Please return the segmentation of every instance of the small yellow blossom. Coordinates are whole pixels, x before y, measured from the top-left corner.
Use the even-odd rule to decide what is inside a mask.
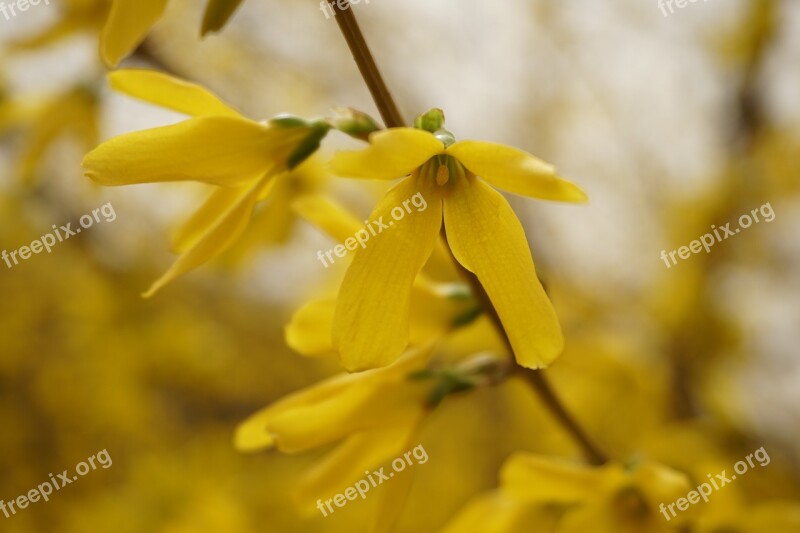
[[[182,255],[165,274],[150,287],[144,296],[149,297],[166,284],[216,256],[232,244],[244,231],[257,204],[269,196],[280,178],[313,152],[329,126],[322,124],[310,124],[294,119],[280,119],[262,123],[245,118],[203,88],[154,71],[138,70],[120,70],[109,75],[113,89],[194,117],[178,124],[126,134],[107,141],[86,156],[84,163],[86,175],[99,184],[113,186],[153,182],[182,181],[198,181],[217,187],[202,207],[174,234],[173,249]]]
[[[301,507],[310,508],[320,496],[337,493],[350,482],[363,477],[364,471],[375,467],[388,458],[394,457],[416,439],[426,416],[429,382],[409,379],[409,375],[424,368],[430,352],[430,347],[410,351],[393,365],[364,373],[339,375],[283,399],[255,414],[238,427],[234,440],[235,447],[240,451],[252,452],[276,448],[285,453],[300,453],[340,441],[338,446],[308,472],[298,485],[295,496]]]
[[[444,222],[448,241],[457,260],[480,280],[498,313],[520,365],[531,368],[543,368],[559,355],[563,347],[563,339],[557,317],[537,277],[523,228],[507,201],[483,180],[513,193],[550,200],[585,202],[587,196],[575,185],[559,177],[552,166],[524,152],[502,145],[471,141],[456,142],[445,129],[435,133],[411,128],[394,128],[371,135],[369,147],[364,150],[338,153],[332,161],[333,172],[342,176],[388,180],[409,176],[389,190],[370,218],[391,220],[390,212],[413,194],[421,193],[429,204],[428,208],[404,219],[356,254],[341,287],[334,320],[334,342],[347,369],[354,371],[385,365],[395,360],[408,343],[410,291],[416,277],[431,255]]]
[[[494,533],[515,533],[522,531],[520,518],[530,513],[556,511],[560,514],[559,520],[548,531],[555,533],[651,533],[677,531],[675,521],[669,522],[659,513],[659,505],[686,495],[692,487],[687,476],[657,463],[643,462],[627,466],[614,462],[598,467],[592,467],[560,459],[520,452],[512,456],[502,468],[500,489],[491,495],[475,500],[445,529],[445,533],[471,533],[475,531],[490,531]]]

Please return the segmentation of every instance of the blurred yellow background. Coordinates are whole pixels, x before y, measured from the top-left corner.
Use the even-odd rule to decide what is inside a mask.
[[[717,504],[731,528],[743,527],[731,510],[767,505],[800,505],[800,240],[800,5],[789,0],[698,2],[665,17],[655,1],[377,0],[353,8],[406,118],[438,106],[444,109],[455,135],[516,145],[558,165],[562,174],[582,186],[592,199],[588,206],[564,206],[511,198],[564,328],[568,350],[548,371],[561,396],[600,444],[620,456],[653,458],[702,480],[764,445],[773,462],[728,488]],[[13,267],[0,263],[0,499],[11,500],[105,448],[114,465],[92,473],[0,523],[0,530],[12,532],[348,532],[365,530],[378,497],[349,505],[328,519],[294,506],[292,485],[326,450],[300,455],[238,454],[230,444],[236,426],[261,407],[340,371],[334,361],[301,359],[285,345],[283,327],[300,304],[334,284],[341,270],[320,268],[315,252],[332,247],[330,240],[303,220],[292,221],[288,235],[263,234],[255,223],[241,243],[219,260],[173,283],[150,300],[139,296],[171,263],[167,234],[207,192],[202,186],[146,185],[114,189],[96,187],[81,175],[82,155],[112,135],[175,122],[179,116],[109,91],[99,59],[92,2],[50,2],[8,20],[0,16],[0,249],[13,250],[111,201],[117,216]],[[378,116],[338,30],[313,1],[247,0],[222,33],[198,40],[202,2],[174,0],[141,49],[122,64],[166,71],[203,84],[250,117],[266,119],[283,112],[304,116],[324,115],[335,106],[352,106]],[[496,487],[499,467],[516,450],[577,457],[577,449],[532,393],[514,380],[502,386],[448,399],[435,412],[421,437],[431,461],[415,468],[415,483],[398,532],[438,532],[473,496]],[[776,212],[774,222],[762,222],[668,269],[659,257],[768,202]],[[325,187],[362,217],[366,218],[384,186],[335,180]],[[80,23],[49,43],[30,41],[75,11]],[[331,145],[349,145],[340,135]]]

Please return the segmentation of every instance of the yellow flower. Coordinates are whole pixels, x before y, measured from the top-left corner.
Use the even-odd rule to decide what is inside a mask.
[[[537,277],[523,228],[506,200],[483,180],[513,193],[550,200],[585,202],[587,196],[576,186],[558,176],[552,166],[524,152],[501,145],[472,141],[454,142],[450,133],[442,129],[436,134],[417,129],[397,128],[372,134],[369,148],[359,151],[338,153],[332,161],[333,172],[343,176],[388,180],[409,176],[388,191],[371,216],[371,220],[393,221],[392,211],[419,192],[429,204],[426,210],[410,214],[385,231],[356,253],[340,290],[334,321],[334,342],[347,369],[353,371],[389,364],[397,358],[408,343],[410,290],[418,273],[430,256],[439,236],[443,217],[448,241],[457,260],[480,280],[498,312],[520,365],[531,368],[544,367],[559,355],[564,344],[557,317]]]
[[[320,139],[328,132],[328,125],[321,123],[309,124],[296,119],[276,119],[265,124],[245,118],[203,88],[154,71],[138,70],[121,70],[109,75],[112,88],[136,97],[194,117],[174,125],[126,134],[107,141],[86,156],[84,163],[86,175],[99,184],[113,186],[151,182],[196,181],[218,186],[206,202],[174,235],[173,249],[182,255],[165,274],[150,287],[144,296],[149,297],[167,283],[215,257],[233,243],[244,231],[257,203],[267,198],[281,179],[316,149]]]
[[[255,414],[238,427],[233,443],[239,451],[252,452],[275,448],[285,453],[299,453],[338,442],[342,442],[303,477],[295,491],[295,499],[306,510],[312,509],[317,499],[342,491],[344,487],[363,477],[366,470],[375,467],[417,444],[420,430],[428,412],[429,383],[425,380],[411,380],[409,375],[424,368],[430,352],[429,348],[410,351],[393,365],[364,373],[339,375],[283,399]],[[383,498],[377,515],[384,526],[405,498],[410,487],[399,481],[390,487],[392,498]]]
[[[476,530],[497,533],[514,533],[525,530],[523,518],[535,513],[552,516],[553,511],[560,518],[547,531],[558,533],[642,533],[675,531],[678,520],[667,521],[658,510],[662,503],[670,503],[685,495],[692,489],[687,476],[657,463],[643,462],[626,467],[613,462],[596,468],[555,458],[518,452],[508,460],[501,471],[501,486],[499,491],[475,500],[445,529],[445,533],[471,533]]]

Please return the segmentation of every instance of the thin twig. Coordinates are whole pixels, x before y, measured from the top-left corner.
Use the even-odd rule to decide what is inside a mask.
[[[345,3],[344,7],[340,8],[341,2],[333,2],[334,16],[345,39],[364,80],[377,106],[386,126],[390,128],[404,126],[404,121],[386,85],[361,31],[349,2]]]

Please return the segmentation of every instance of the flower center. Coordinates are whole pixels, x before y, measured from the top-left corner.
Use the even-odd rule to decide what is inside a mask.
[[[450,183],[455,183],[461,178],[465,178],[467,172],[463,165],[457,160],[451,156],[445,155],[437,155],[428,160],[420,169],[420,176],[431,181],[435,181],[437,185],[444,186]]]

